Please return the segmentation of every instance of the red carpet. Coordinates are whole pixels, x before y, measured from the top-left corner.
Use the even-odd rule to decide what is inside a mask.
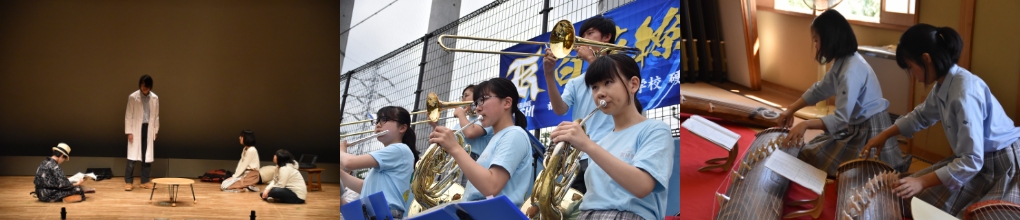
[[[691,133],[685,129],[681,129],[680,133],[681,145],[680,179],[681,195],[681,219],[696,219],[700,220],[713,219],[719,206],[715,196],[716,191],[725,191],[729,184],[722,185],[731,169],[724,171],[715,170],[704,172],[696,171],[707,164],[703,162],[713,158],[725,157],[728,153],[723,149]],[[743,126],[714,120],[713,121],[742,136],[739,141],[740,154],[737,158],[742,158],[754,138],[755,131]],[[825,209],[819,219],[834,219],[836,200],[836,183],[826,185]],[[791,184],[786,200],[787,202],[818,197],[815,193],[796,184]],[[805,209],[796,207],[786,207],[786,213]],[[681,113],[681,122],[689,116]],[[810,216],[796,219],[811,219]]]

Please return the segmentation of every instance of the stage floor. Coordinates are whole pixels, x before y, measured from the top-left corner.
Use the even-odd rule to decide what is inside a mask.
[[[252,210],[256,212],[257,219],[340,219],[340,184],[322,184],[323,191],[307,192],[306,204],[290,204],[268,203],[259,199],[256,192],[241,192],[237,193],[223,192],[219,190],[220,183],[202,182],[195,179],[194,190],[197,203],[192,203],[191,189],[187,186],[181,186],[179,190],[177,206],[172,208],[169,204],[168,188],[161,186],[154,192],[151,205],[148,200],[153,189],[143,189],[136,186],[133,191],[124,191],[123,177],[116,177],[98,182],[89,180],[83,185],[97,189],[95,193],[86,194],[86,201],[78,203],[65,203],[59,202],[51,203],[41,202],[29,195],[34,189],[33,176],[0,176],[0,189],[6,197],[0,200],[0,219],[59,219],[61,208],[65,206],[68,219],[249,219]],[[257,185],[264,190],[265,184]],[[135,181],[140,181],[136,176]]]

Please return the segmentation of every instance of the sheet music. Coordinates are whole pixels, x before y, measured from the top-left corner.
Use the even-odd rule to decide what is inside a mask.
[[[766,159],[765,166],[775,172],[807,188],[820,195],[822,192],[827,173],[782,151],[776,150]]]
[[[360,194],[348,188],[344,187],[342,191],[341,197],[344,201],[346,203],[350,203],[360,198]]]
[[[740,135],[698,115],[692,115],[689,119],[680,125],[695,134],[710,141],[711,142],[729,151],[736,144],[740,137]]]
[[[911,200],[911,210],[913,214],[914,219],[921,219],[944,220],[956,220],[958,219],[950,215],[944,211],[935,207],[928,203],[921,200],[914,196]]]
[[[87,174],[79,172],[79,173],[76,174],[68,178],[72,183],[80,182],[84,177],[88,177],[94,180],[98,178],[97,177],[94,173],[87,173]]]

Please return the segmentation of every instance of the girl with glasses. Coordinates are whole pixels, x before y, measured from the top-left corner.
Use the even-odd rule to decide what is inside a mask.
[[[439,144],[457,163],[468,180],[463,197],[466,201],[483,200],[487,197],[505,195],[517,206],[521,206],[530,191],[532,185],[534,169],[531,165],[532,161],[532,149],[525,129],[527,125],[525,116],[517,106],[520,97],[515,86],[510,80],[503,78],[494,78],[476,85],[473,93],[475,98],[475,110],[481,119],[482,127],[492,127],[494,134],[481,154],[476,161],[458,144],[452,130],[442,126],[437,127],[429,136],[429,142]]]
[[[386,134],[376,138],[387,147],[362,155],[353,155],[348,153],[348,145],[346,140],[342,141],[340,145],[342,167],[348,170],[367,168],[372,168],[364,180],[357,178],[346,172],[341,172],[341,180],[345,186],[359,193],[362,199],[377,192],[383,192],[394,218],[401,219],[406,211],[408,203],[404,196],[409,193],[414,166],[418,159],[418,153],[415,148],[415,132],[410,126],[411,120],[410,115],[405,108],[393,106],[382,107],[377,113],[378,118],[375,124],[375,133],[389,130]]]

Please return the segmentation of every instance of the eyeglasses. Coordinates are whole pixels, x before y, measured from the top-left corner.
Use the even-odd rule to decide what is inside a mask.
[[[382,116],[378,118],[377,118],[375,122],[376,125],[382,124],[387,122],[390,121],[397,121],[388,117]]]
[[[498,96],[485,95],[483,96],[482,96],[473,103],[472,106],[475,107],[479,106],[484,104],[485,101],[491,98],[494,98]]]

